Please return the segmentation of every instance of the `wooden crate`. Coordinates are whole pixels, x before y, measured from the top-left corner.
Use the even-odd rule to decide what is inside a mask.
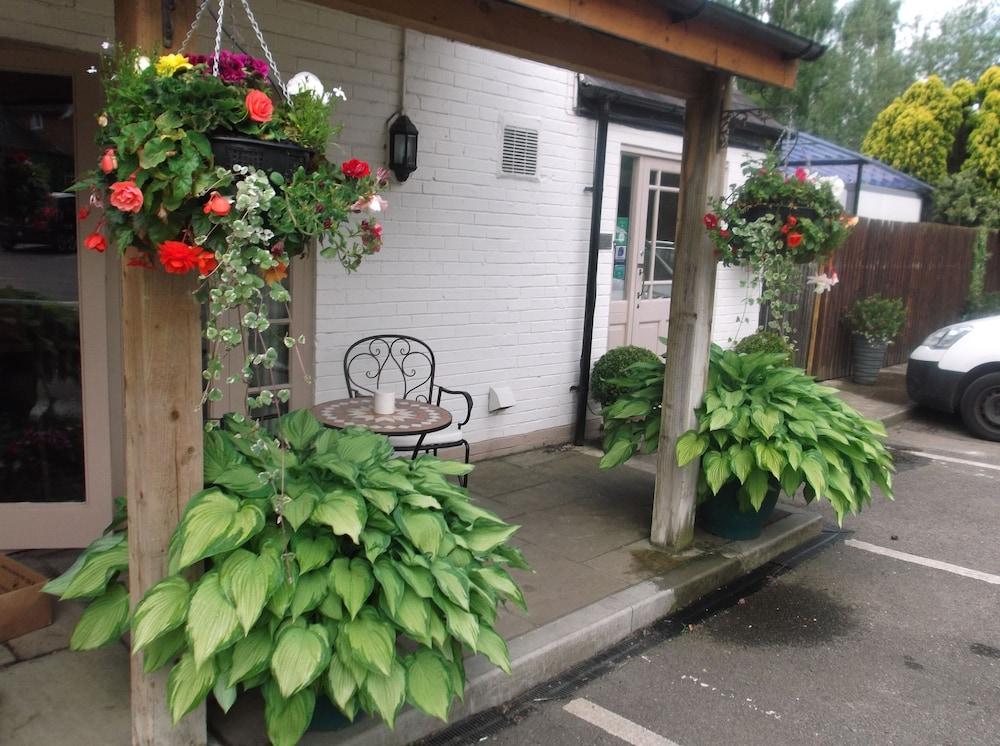
[[[0,554],[0,643],[49,625],[52,621],[52,597],[40,591],[47,581],[45,577],[5,555]]]

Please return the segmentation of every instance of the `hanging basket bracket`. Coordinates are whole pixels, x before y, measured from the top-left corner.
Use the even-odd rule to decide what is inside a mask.
[[[165,49],[169,49],[173,47],[174,35],[174,29],[172,15],[176,8],[176,0],[161,0],[161,29],[163,45]]]

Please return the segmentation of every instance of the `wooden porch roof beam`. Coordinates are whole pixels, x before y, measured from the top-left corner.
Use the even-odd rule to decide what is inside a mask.
[[[311,0],[314,4],[529,59],[684,98],[697,98],[703,95],[710,79],[707,65],[552,16],[522,5],[501,0],[323,0]]]

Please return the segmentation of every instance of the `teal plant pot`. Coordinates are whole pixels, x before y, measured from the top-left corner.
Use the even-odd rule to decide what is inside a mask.
[[[738,495],[740,484],[736,480],[725,483],[716,495],[711,496],[698,507],[696,516],[698,525],[708,532],[720,537],[733,540],[745,540],[759,537],[766,521],[774,511],[780,490],[777,484],[772,484],[759,511],[741,509]]]
[[[349,727],[352,723],[325,695],[321,694],[316,699],[314,711],[308,730],[318,732],[328,732],[340,730]]]

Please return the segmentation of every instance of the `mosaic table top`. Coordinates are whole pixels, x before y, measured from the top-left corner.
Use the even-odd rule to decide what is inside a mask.
[[[339,428],[351,426],[360,426],[384,435],[417,435],[441,430],[451,424],[452,416],[446,409],[424,402],[405,399],[396,399],[394,414],[375,414],[372,397],[359,397],[328,401],[314,406],[312,410],[319,420],[328,426]]]

